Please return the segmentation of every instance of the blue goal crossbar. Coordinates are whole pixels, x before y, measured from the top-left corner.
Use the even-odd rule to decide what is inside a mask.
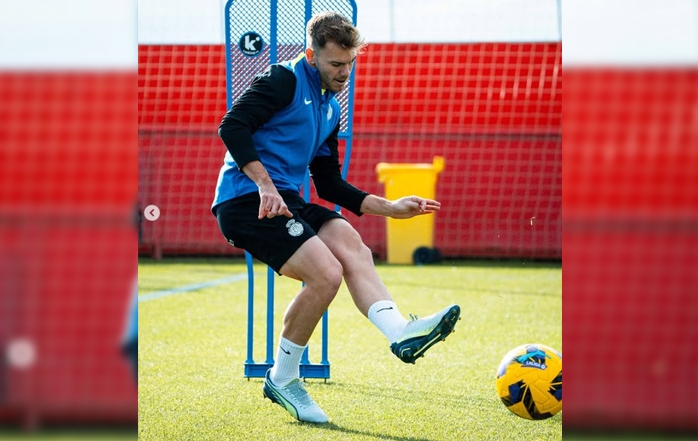
[[[228,109],[251,82],[255,75],[265,69],[267,65],[294,58],[305,49],[305,25],[314,14],[324,11],[334,11],[344,15],[356,24],[356,5],[354,0],[228,0],[225,7],[226,75],[227,103]],[[265,377],[266,371],[274,365],[274,288],[275,272],[267,266],[266,357],[264,362],[254,362],[254,272],[252,256],[245,251],[248,279],[247,342],[247,354],[244,366],[244,377]],[[343,157],[342,177],[346,179],[349,167],[352,145],[354,82],[354,70],[352,70],[349,85],[336,96],[342,110],[340,124],[339,139],[344,141],[345,150]],[[315,378],[328,379],[330,375],[330,364],[328,358],[328,311],[322,318],[322,342],[321,359],[319,363],[310,363],[308,348],[303,354],[300,367],[300,376],[304,378]],[[306,201],[310,201],[310,180],[307,172],[302,193]]]

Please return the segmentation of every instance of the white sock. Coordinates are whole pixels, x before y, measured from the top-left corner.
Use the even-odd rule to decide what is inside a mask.
[[[278,386],[284,386],[294,379],[299,377],[299,366],[302,354],[306,346],[299,346],[281,336],[274,366],[271,369],[270,378],[273,383]]]
[[[391,301],[382,300],[375,303],[369,308],[368,315],[369,320],[384,334],[391,343],[395,342],[403,333],[408,322],[399,312],[395,303]]]

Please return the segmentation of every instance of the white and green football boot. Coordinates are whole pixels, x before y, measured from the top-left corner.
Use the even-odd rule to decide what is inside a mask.
[[[270,379],[270,369],[266,374],[263,389],[264,398],[265,397],[285,408],[293,417],[300,421],[315,423],[328,423],[328,417],[309,395],[304,388],[300,379],[296,378],[286,385],[281,387],[274,384]]]
[[[391,351],[404,362],[414,364],[416,360],[424,355],[425,351],[435,344],[446,339],[446,337],[454,331],[455,324],[459,320],[460,312],[460,307],[454,304],[437,313],[421,319],[411,315],[411,320],[407,325],[401,337],[395,342],[391,344]]]

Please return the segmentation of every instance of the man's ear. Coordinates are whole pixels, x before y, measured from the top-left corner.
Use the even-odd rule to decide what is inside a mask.
[[[306,47],[305,54],[306,60],[312,67],[316,67],[315,60],[315,56],[314,52],[312,48],[308,47],[307,49]]]

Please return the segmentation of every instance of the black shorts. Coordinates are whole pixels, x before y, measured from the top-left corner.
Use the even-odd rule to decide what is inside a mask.
[[[215,213],[222,234],[231,245],[246,250],[257,259],[267,264],[278,273],[283,265],[300,247],[304,242],[315,235],[326,221],[336,218],[345,219],[338,213],[316,204],[306,202],[301,196],[293,192],[285,191],[279,191],[293,217],[279,216],[268,218],[258,219],[260,200],[258,192],[251,193],[226,201],[215,207]]]

